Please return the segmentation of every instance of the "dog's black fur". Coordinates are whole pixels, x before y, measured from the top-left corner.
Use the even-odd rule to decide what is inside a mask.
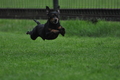
[[[38,21],[34,20],[37,24],[38,25],[34,28],[33,29],[32,31],[29,31],[25,34],[29,34],[32,40],[36,40],[37,37],[41,37],[44,41],[45,39],[49,40],[56,39],[60,33],[63,37],[65,34],[65,29],[60,25],[59,18],[60,10],[59,12],[59,7],[58,5],[58,10],[54,11],[51,11],[47,5],[46,7],[46,12],[48,16],[48,21],[44,24],[40,24]]]

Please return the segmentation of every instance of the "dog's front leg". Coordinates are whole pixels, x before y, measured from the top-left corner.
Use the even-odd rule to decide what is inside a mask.
[[[49,27],[49,31],[52,33],[59,33],[59,30],[51,29]]]
[[[46,33],[45,38],[51,40],[49,39],[54,39],[58,37],[59,31],[59,30],[52,29],[48,29],[48,31]]]
[[[58,27],[59,30],[61,35],[64,36],[65,34],[65,28],[64,28],[60,26],[61,27]]]
[[[59,34],[61,32],[59,30],[51,29],[49,28],[47,32],[46,30],[46,35],[53,34],[57,34],[55,33]]]
[[[51,32],[55,33],[59,33],[59,30],[52,29]]]

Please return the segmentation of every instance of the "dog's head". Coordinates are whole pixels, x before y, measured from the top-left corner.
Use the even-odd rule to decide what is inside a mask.
[[[59,21],[59,16],[60,12],[59,9],[60,7],[58,5],[58,9],[53,11],[51,10],[50,9],[47,5],[46,8],[46,12],[48,16],[49,20],[52,24],[57,24]]]

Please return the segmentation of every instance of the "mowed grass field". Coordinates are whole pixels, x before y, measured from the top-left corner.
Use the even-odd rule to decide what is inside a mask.
[[[92,24],[91,22],[87,21],[73,20],[61,21],[61,25],[66,28],[66,34],[63,38],[60,34],[57,39],[53,40],[47,40],[43,41],[41,38],[37,38],[35,41],[31,40],[29,36],[25,34],[26,32],[27,31],[32,29],[36,24],[34,21],[30,20],[20,20],[0,19],[0,80],[120,80],[120,27],[120,23],[118,22],[112,22],[100,21],[96,24]],[[40,20],[41,23],[45,23],[47,21]]]
[[[118,8],[116,9],[120,8],[120,7],[119,3],[120,5],[120,0],[58,0],[60,7],[61,8]],[[46,6],[50,6],[48,7],[53,8],[53,0],[33,0],[35,1],[31,0],[6,0],[2,1],[2,0],[0,2],[0,8],[41,8],[45,9]]]

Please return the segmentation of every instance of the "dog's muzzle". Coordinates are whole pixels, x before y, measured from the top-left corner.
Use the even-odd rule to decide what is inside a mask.
[[[53,22],[55,24],[59,23],[58,22],[58,18],[55,18]]]
[[[53,18],[49,21],[51,21],[51,23],[56,24],[60,21],[59,20],[58,18]]]

